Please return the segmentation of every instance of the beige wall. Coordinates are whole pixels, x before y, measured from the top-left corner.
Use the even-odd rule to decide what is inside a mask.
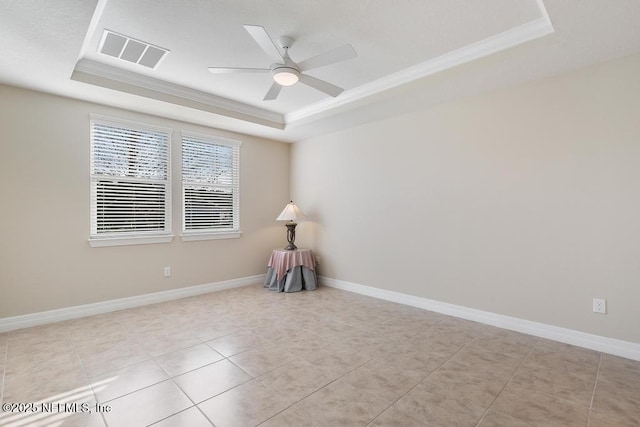
[[[286,244],[284,230],[274,220],[289,198],[289,144],[246,136],[19,89],[0,85],[0,296],[0,318],[42,311],[263,274],[271,249]],[[87,242],[89,230],[89,113],[100,114],[174,128],[172,151],[173,231],[176,236],[172,243],[98,248],[91,248]],[[183,129],[242,140],[241,165],[240,223],[243,236],[238,239],[192,242],[182,242],[178,236],[181,230],[180,203],[180,146],[177,131]],[[172,277],[163,277],[163,266],[172,266]]]
[[[292,188],[294,199],[311,219],[298,227],[299,244],[314,248],[321,258],[320,273],[328,277],[620,339],[640,343],[640,139],[640,55],[510,89],[461,101],[293,144],[292,151]],[[592,297],[607,298],[609,313],[605,316],[592,313]]]

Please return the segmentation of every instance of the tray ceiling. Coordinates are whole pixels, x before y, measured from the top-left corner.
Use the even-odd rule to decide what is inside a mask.
[[[0,0],[3,11],[0,21],[5,59],[0,66],[0,82],[32,88],[102,103],[283,140],[294,140],[378,117],[422,107],[511,82],[524,81],[638,50],[640,38],[628,15],[640,12],[639,2],[612,1],[614,11],[598,5],[598,1],[485,0],[476,3],[465,0],[400,1],[391,3],[386,0],[302,0],[253,1],[243,0],[94,0],[59,0],[48,5],[36,0]],[[263,26],[275,42],[283,34],[296,39],[288,54],[297,62],[348,43],[356,49],[358,57],[310,71],[310,75],[346,89],[336,99],[303,84],[283,88],[277,100],[262,101],[273,80],[269,74],[210,74],[207,66],[268,68],[271,61],[242,26],[246,24]],[[105,30],[169,51],[154,68],[101,53]],[[607,28],[599,45],[590,47],[574,36],[592,33],[584,24],[597,25],[601,19],[619,28]]]

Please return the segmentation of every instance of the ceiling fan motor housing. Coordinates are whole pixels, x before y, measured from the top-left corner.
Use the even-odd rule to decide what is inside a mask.
[[[287,49],[291,47],[294,41],[293,37],[287,36],[286,35],[279,38],[278,37],[278,42],[279,46],[283,49]]]

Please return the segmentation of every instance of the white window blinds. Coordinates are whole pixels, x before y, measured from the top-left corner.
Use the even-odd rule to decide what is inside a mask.
[[[183,230],[185,234],[193,233],[239,231],[239,160],[240,142],[189,133],[182,133],[182,170],[183,192]]]
[[[169,150],[171,130],[144,125],[92,117],[91,122],[91,238],[157,235],[170,234],[170,171]]]

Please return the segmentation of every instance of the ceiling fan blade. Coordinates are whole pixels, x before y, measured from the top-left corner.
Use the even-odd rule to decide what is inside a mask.
[[[265,29],[261,26],[249,25],[243,25],[246,30],[261,48],[272,60],[279,62],[286,62],[275,44],[269,36]]]
[[[264,101],[275,100],[278,96],[282,86],[276,82],[275,81],[263,99]]]
[[[299,80],[300,82],[316,89],[329,95],[333,97],[336,97],[345,90],[341,88],[327,82],[305,74],[301,74]]]
[[[270,69],[254,68],[242,68],[220,67],[208,67],[209,72],[216,74],[220,74],[243,73],[253,73],[270,72]]]
[[[336,63],[345,60],[357,57],[357,53],[353,47],[349,44],[348,44],[341,47],[325,52],[302,61],[297,64],[301,71],[305,71]]]

